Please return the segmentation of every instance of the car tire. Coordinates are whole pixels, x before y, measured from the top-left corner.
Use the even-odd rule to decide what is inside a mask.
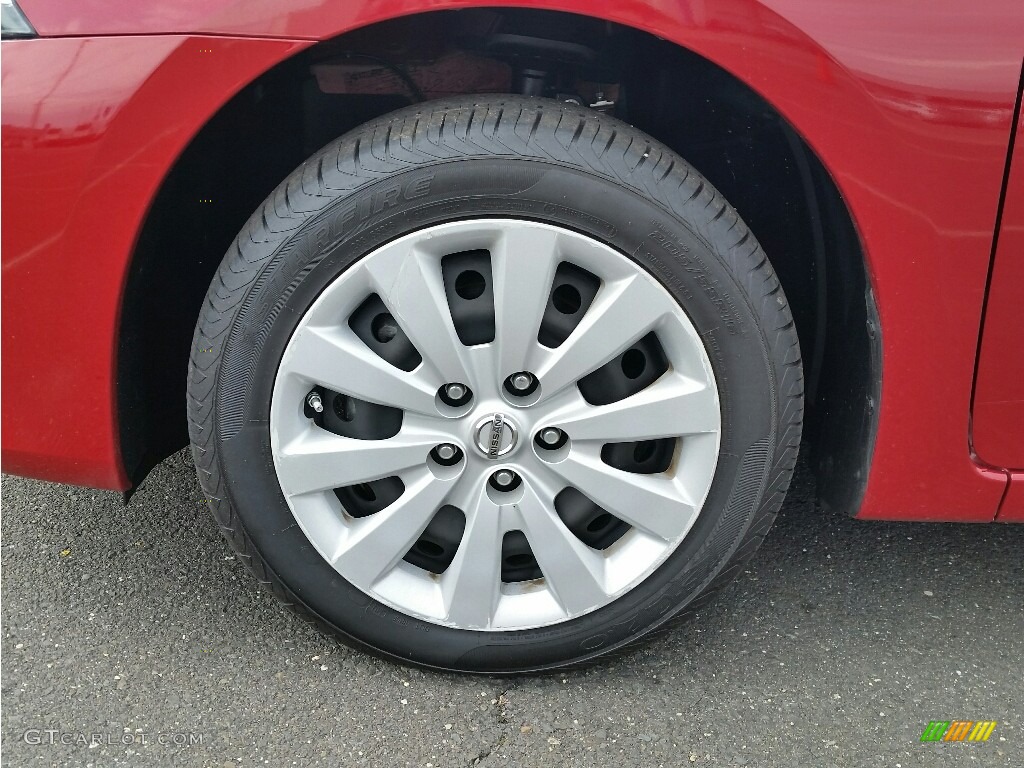
[[[474,96],[417,104],[355,129],[318,152],[280,184],[240,231],[213,281],[198,320],[188,374],[189,430],[199,478],[222,532],[259,581],[302,617],[349,645],[407,664],[466,672],[515,673],[578,665],[625,649],[676,619],[690,616],[737,574],[765,536],[782,502],[795,465],[803,415],[803,378],[797,334],[782,288],[757,240],[722,196],[686,161],[649,136],[607,115],[550,100],[509,96]]]

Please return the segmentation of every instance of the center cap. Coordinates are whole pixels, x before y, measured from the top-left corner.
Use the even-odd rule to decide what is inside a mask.
[[[509,453],[516,445],[518,438],[518,432],[513,422],[504,413],[496,412],[493,416],[482,419],[475,427],[475,440],[478,448],[488,459],[496,459]]]

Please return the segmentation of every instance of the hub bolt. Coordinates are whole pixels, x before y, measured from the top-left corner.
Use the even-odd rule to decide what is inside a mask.
[[[555,446],[562,440],[562,431],[553,427],[543,429],[540,433],[540,439],[542,443],[548,446]]]
[[[436,451],[439,458],[446,461],[450,460],[456,456],[458,449],[454,444],[442,444],[436,447]]]
[[[515,473],[510,470],[504,469],[494,473],[493,478],[494,484],[500,488],[507,488],[513,485],[516,479]]]
[[[519,392],[525,391],[529,389],[534,381],[534,377],[529,372],[522,372],[511,375],[510,382],[513,389]]]
[[[445,386],[445,393],[448,398],[453,401],[459,401],[466,395],[467,389],[464,384],[456,383],[452,383]]]
[[[311,392],[307,397],[306,402],[311,409],[318,413],[322,413],[324,409],[321,397],[318,392]]]

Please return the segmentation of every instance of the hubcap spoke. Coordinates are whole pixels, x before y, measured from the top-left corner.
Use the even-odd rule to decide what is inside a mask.
[[[328,490],[396,475],[407,469],[425,464],[430,450],[443,440],[443,435],[426,432],[401,432],[393,438],[376,441],[359,440],[335,435],[324,431],[304,433],[292,441],[278,453],[278,476],[285,496]]]
[[[411,373],[400,370],[378,356],[347,328],[320,328],[307,326],[299,328],[292,337],[282,362],[282,369],[334,390],[368,401],[400,408],[423,414],[436,414],[435,395],[442,381],[419,369]]]
[[[496,336],[499,358],[499,369],[507,375],[525,369],[530,353],[539,346],[538,334],[558,264],[557,232],[544,228],[529,228],[514,227],[505,230],[496,246],[491,252],[494,287]]]
[[[335,549],[332,564],[343,573],[350,582],[363,589],[369,588],[400,561],[414,544],[443,502],[451,484],[440,480],[425,471],[418,474],[415,480],[408,483],[402,496],[388,507],[353,523]]]
[[[366,268],[383,301],[400,326],[420,353],[439,374],[444,381],[466,382],[468,369],[465,349],[458,340],[451,317],[437,257],[403,244],[395,244],[382,250]]]
[[[570,434],[574,440],[600,440],[604,442],[628,442],[712,432],[719,428],[720,418],[714,392],[705,384],[670,372],[649,387],[625,399],[604,406],[591,406],[579,395],[576,404],[557,415],[552,423]]]
[[[549,397],[583,377],[620,353],[651,330],[670,310],[663,290],[653,285],[650,280],[638,273],[630,277],[602,286],[586,314],[564,343],[555,349],[540,352],[534,369],[540,380],[545,397]]]
[[[595,453],[578,449],[570,452],[567,459],[554,467],[554,471],[596,503],[619,518],[657,537],[667,541],[674,539],[688,529],[697,511],[678,481],[663,475],[643,475],[625,472],[606,465]]]
[[[474,485],[471,501],[465,505],[466,525],[462,540],[452,562],[442,576],[441,586],[447,620],[458,625],[473,628],[487,628],[490,624],[498,597],[501,580],[500,554],[504,530],[502,509],[489,498],[486,492],[486,482],[482,477]]]
[[[518,506],[523,528],[541,570],[555,597],[567,614],[572,615],[604,602],[608,598],[603,583],[604,562],[600,555],[582,543],[553,512],[551,500],[542,499],[532,485],[526,485],[523,499]]]

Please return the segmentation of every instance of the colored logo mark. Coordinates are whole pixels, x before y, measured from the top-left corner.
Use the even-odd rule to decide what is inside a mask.
[[[984,742],[988,740],[997,725],[997,721],[930,721],[919,739],[923,742],[956,741]]]

